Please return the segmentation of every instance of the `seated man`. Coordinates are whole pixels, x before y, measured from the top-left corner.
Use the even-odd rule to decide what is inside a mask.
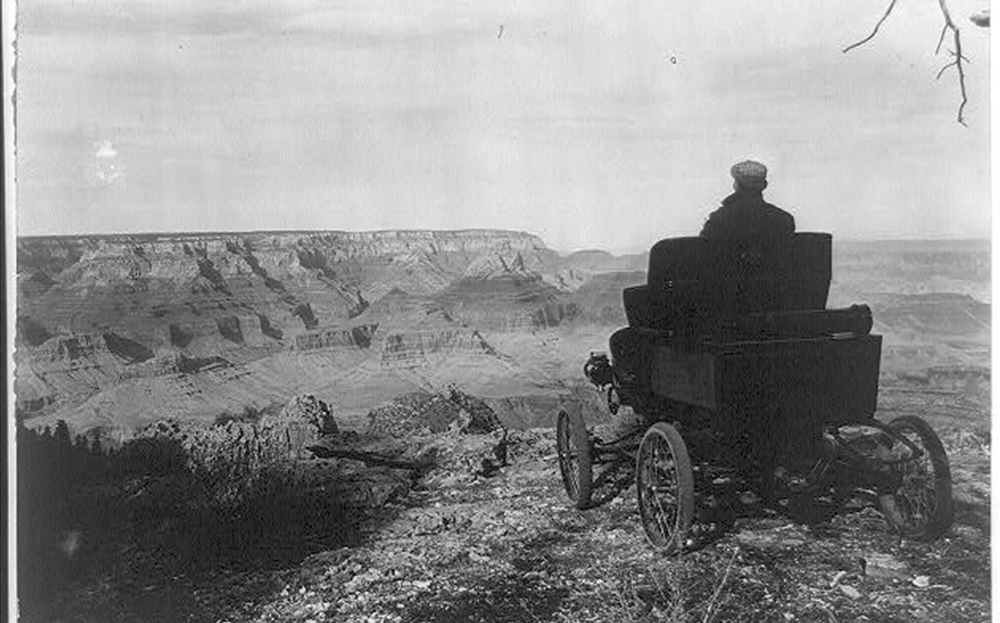
[[[761,193],[767,186],[767,169],[765,165],[754,161],[743,161],[732,166],[731,173],[734,179],[734,193],[723,199],[721,207],[712,212],[700,233],[701,237],[708,240],[758,236],[788,236],[795,232],[795,222],[792,215],[779,208],[764,201]]]

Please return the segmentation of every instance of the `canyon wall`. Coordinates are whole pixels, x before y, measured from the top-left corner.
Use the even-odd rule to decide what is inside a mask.
[[[33,427],[66,419],[75,433],[97,428],[126,430],[163,417],[205,419],[283,403],[296,394],[314,394],[346,417],[362,413],[404,391],[439,390],[452,383],[497,402],[512,422],[542,423],[550,407],[587,389],[580,370],[590,351],[606,350],[608,335],[625,324],[621,289],[645,282],[646,254],[615,256],[598,250],[559,255],[532,234],[492,230],[451,231],[204,233],[22,238],[18,240],[15,392],[17,415]],[[882,384],[893,387],[926,382],[946,389],[961,383],[988,386],[990,345],[989,242],[835,243],[829,306],[869,303],[883,343]]]
[[[58,417],[72,418],[82,429],[117,412],[125,394],[151,394],[139,407],[151,413],[116,413],[112,422],[152,419],[163,405],[174,404],[173,412],[191,407],[203,417],[228,408],[231,393],[252,403],[282,400],[307,377],[298,363],[306,358],[335,378],[351,378],[354,384],[369,382],[359,370],[406,370],[439,380],[449,378],[447,359],[469,356],[483,365],[483,375],[510,369],[517,353],[498,353],[491,345],[491,333],[535,331],[570,325],[586,316],[572,296],[594,277],[625,267],[644,266],[644,256],[618,258],[599,252],[561,256],[532,234],[495,230],[460,231],[296,232],[229,234],[196,233],[22,238],[18,240],[16,390],[18,415],[44,424]],[[178,392],[191,381],[209,385],[188,394],[197,404],[178,403],[178,396],[155,397],[164,392]],[[620,292],[609,292],[603,307],[620,307]],[[244,384],[235,392],[232,376]]]

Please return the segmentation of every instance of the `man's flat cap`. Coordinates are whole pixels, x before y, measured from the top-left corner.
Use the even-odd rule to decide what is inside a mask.
[[[765,165],[755,161],[747,160],[733,165],[731,169],[731,174],[738,184],[742,187],[750,189],[764,189],[767,185],[766,177],[767,173],[767,169]]]

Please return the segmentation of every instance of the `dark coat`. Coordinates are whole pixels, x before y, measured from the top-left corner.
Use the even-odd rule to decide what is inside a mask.
[[[795,232],[795,224],[793,216],[787,212],[764,201],[760,191],[738,190],[724,199],[721,207],[711,213],[700,234],[701,238],[712,239],[758,236],[788,236]]]

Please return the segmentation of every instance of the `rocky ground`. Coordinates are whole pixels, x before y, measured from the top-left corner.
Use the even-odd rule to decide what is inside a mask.
[[[316,554],[295,569],[274,576],[281,589],[258,605],[228,620],[281,621],[735,621],[981,621],[989,619],[989,533],[981,509],[967,503],[961,490],[957,523],[947,536],[930,544],[899,540],[872,506],[855,501],[828,522],[808,527],[752,503],[744,505],[734,523],[677,557],[660,556],[647,545],[637,518],[633,487],[602,506],[582,513],[568,506],[559,479],[553,440],[546,430],[522,457],[513,444],[514,463],[493,477],[466,483],[443,477],[385,509],[392,516],[360,546]]]
[[[214,564],[187,565],[158,535],[170,528],[161,521],[156,529],[138,536],[110,571],[83,575],[52,596],[47,607],[27,614],[25,620],[102,621],[321,622],[574,621],[987,621],[990,615],[989,434],[981,403],[971,404],[977,424],[934,418],[952,462],[956,504],[955,524],[944,537],[928,543],[899,539],[872,503],[856,498],[826,521],[807,525],[762,505],[749,491],[738,492],[728,513],[701,511],[698,537],[681,555],[663,556],[647,545],[638,517],[630,464],[611,466],[610,495],[596,508],[580,512],[568,504],[559,475],[552,429],[472,432],[478,425],[488,427],[481,401],[454,394],[397,401],[389,410],[373,411],[372,423],[407,421],[407,414],[420,413],[441,430],[410,428],[404,436],[345,433],[354,451],[382,453],[400,464],[424,465],[433,458],[433,469],[364,464],[356,459],[299,460],[299,485],[347,503],[291,546],[280,538],[248,538],[240,556],[218,558]],[[884,420],[911,410],[916,396],[906,391],[883,400]]]

